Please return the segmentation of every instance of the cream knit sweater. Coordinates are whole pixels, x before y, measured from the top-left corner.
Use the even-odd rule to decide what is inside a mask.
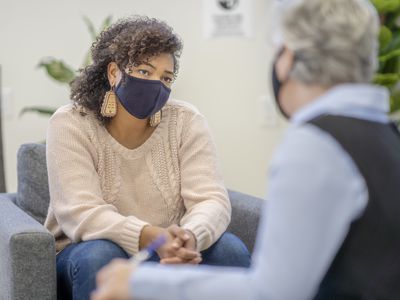
[[[140,232],[146,224],[165,227],[175,223],[192,231],[196,237],[199,251],[206,249],[216,241],[226,229],[230,221],[231,207],[218,167],[215,147],[205,118],[190,104],[170,99],[164,107],[162,120],[148,140],[138,148],[131,150],[118,143],[91,113],[84,116],[71,104],[60,108],[51,118],[47,135],[47,163],[50,193],[50,204],[45,226],[55,236],[57,252],[70,243],[96,239],[108,239],[118,244],[128,253],[132,255],[138,252]]]

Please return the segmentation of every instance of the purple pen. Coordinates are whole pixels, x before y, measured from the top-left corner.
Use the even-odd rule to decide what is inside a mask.
[[[153,253],[166,242],[166,238],[163,234],[156,239],[149,245],[144,249],[140,251],[135,255],[129,259],[129,260],[131,264],[136,266],[150,258]]]

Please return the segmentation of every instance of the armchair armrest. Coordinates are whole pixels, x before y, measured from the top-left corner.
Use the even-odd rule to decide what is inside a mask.
[[[17,193],[0,193],[0,201],[4,199],[4,200],[8,200],[14,202],[12,203],[16,203],[17,195]]]
[[[15,194],[0,194],[0,288],[2,299],[56,299],[56,278],[55,255],[55,246],[54,237],[39,223],[14,204]]]
[[[245,244],[248,248],[251,253],[254,247],[260,217],[264,200],[259,198],[238,192],[229,190],[228,192],[232,207],[232,215],[231,222],[227,230],[228,231],[238,236]]]

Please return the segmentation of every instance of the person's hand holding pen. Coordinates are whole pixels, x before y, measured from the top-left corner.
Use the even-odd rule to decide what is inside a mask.
[[[196,251],[196,240],[193,234],[189,231],[183,229],[176,225],[172,225],[166,229],[152,226],[146,226],[143,230],[141,238],[141,243],[147,243],[147,247],[142,247],[143,249],[129,260],[123,259],[115,259],[109,264],[99,271],[96,277],[96,282],[97,290],[92,293],[91,300],[121,300],[130,299],[129,282],[130,277],[140,263],[151,257],[152,253],[157,252],[161,259],[160,263],[169,264],[182,264],[184,263],[197,264],[201,262],[201,257],[200,253]],[[143,238],[153,238],[150,242]]]
[[[134,256],[129,259],[115,259],[109,264],[102,268],[96,275],[96,290],[91,295],[91,300],[126,300],[131,299],[129,284],[129,279],[132,274],[138,265],[150,258],[152,254],[166,244],[168,238],[164,235],[160,235],[145,248],[140,251]]]

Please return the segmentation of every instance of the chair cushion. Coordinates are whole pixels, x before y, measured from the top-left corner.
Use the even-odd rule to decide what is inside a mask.
[[[17,194],[16,204],[35,219],[42,224],[44,223],[47,213],[50,198],[49,193],[46,160],[46,146],[43,144],[23,144],[18,151],[17,165],[18,185],[18,196]]]
[[[232,208],[232,215],[231,222],[227,230],[228,231],[238,236],[245,244],[248,248],[250,252],[252,252],[255,244],[260,217],[265,200],[252,196],[235,191],[229,190],[229,197],[231,202]]]

